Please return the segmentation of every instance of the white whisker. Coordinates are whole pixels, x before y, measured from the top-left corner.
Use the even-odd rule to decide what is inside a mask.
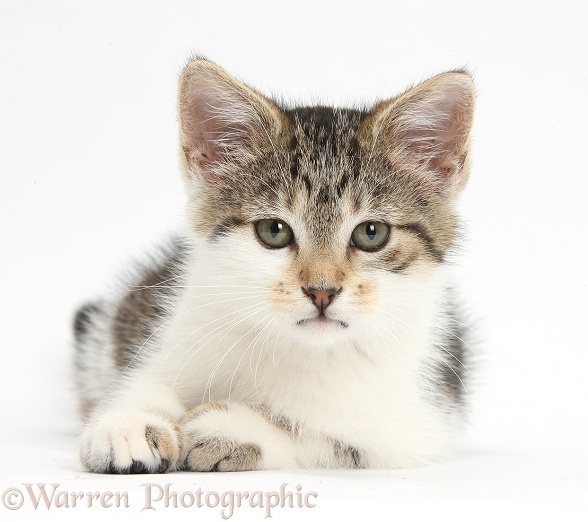
[[[181,317],[198,309],[223,303],[236,301],[242,299],[252,298],[257,296],[246,296],[241,298],[236,298],[218,301],[211,301],[192,308],[168,318],[151,333],[134,354],[129,363],[124,368],[121,373],[124,374],[142,352],[142,351],[155,335],[167,325]]]

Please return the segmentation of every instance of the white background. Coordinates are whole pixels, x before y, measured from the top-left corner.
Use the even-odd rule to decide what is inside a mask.
[[[125,2],[0,0],[0,322],[0,492],[31,482],[57,483],[69,491],[129,491],[133,501],[130,509],[92,509],[93,516],[138,514],[143,504],[141,484],[149,479],[181,491],[275,490],[284,482],[318,492],[317,508],[274,510],[275,520],[330,520],[343,515],[379,520],[520,518],[582,520],[588,509],[588,394],[585,379],[588,368],[587,272],[588,100],[586,2],[371,1],[259,1]],[[183,217],[184,199],[179,171],[176,110],[177,78],[190,53],[201,52],[261,91],[299,102],[360,103],[386,97],[443,70],[467,66],[474,76],[478,91],[471,180],[460,202],[468,233],[455,272],[475,330],[470,426],[455,458],[431,468],[405,471],[277,472],[234,474],[178,474],[153,477],[113,477],[84,474],[77,459],[81,421],[77,414],[71,374],[71,320],[75,307],[106,289],[113,275],[134,256],[173,232]],[[218,509],[160,509],[164,515],[222,521]],[[79,516],[84,508],[32,512],[28,499],[14,517]],[[264,520],[262,510],[243,507],[232,520]]]

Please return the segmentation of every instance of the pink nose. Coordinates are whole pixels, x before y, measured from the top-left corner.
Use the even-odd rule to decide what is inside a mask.
[[[341,288],[330,288],[323,290],[324,289],[310,288],[308,289],[302,288],[302,292],[311,299],[314,304],[321,312],[325,309],[330,305],[334,298],[341,290]]]

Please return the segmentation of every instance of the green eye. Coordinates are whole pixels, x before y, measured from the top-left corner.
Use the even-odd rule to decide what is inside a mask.
[[[271,248],[282,248],[288,246],[293,240],[293,232],[289,225],[280,220],[274,219],[267,219],[258,222],[256,225],[256,231],[259,238],[264,244]]]
[[[379,222],[365,222],[358,225],[354,230],[351,237],[351,245],[366,251],[375,251],[381,248],[386,242],[388,238],[390,229],[387,224]]]

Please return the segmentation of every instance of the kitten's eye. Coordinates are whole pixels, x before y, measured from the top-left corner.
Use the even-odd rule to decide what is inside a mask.
[[[293,232],[289,225],[282,221],[275,219],[260,220],[256,225],[256,231],[258,236],[263,243],[269,247],[274,248],[282,248],[288,246],[293,240]]]
[[[365,251],[375,251],[381,248],[388,239],[390,228],[387,224],[379,222],[364,222],[357,226],[354,230],[351,237],[351,245],[359,248]]]

